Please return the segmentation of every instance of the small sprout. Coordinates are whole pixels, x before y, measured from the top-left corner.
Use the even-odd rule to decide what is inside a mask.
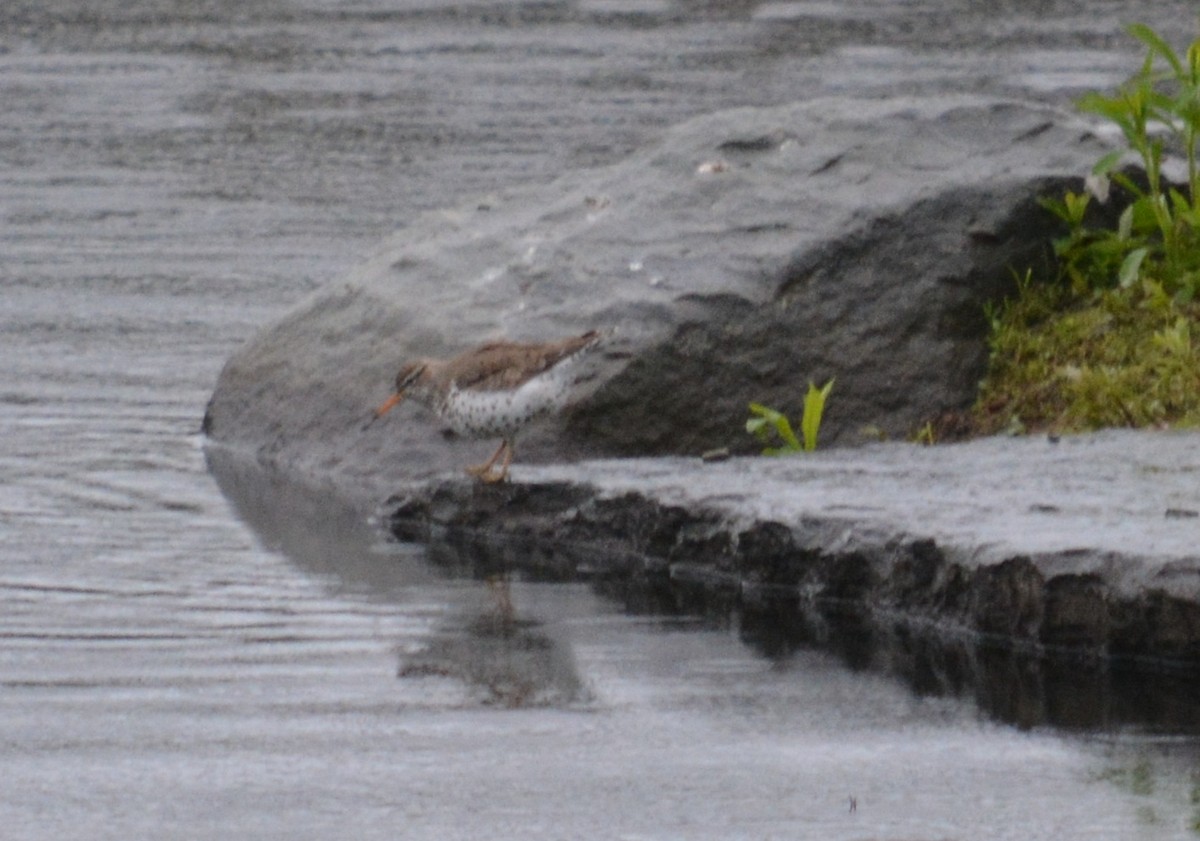
[[[818,436],[826,400],[835,380],[830,379],[824,386],[818,389],[811,381],[805,399],[804,411],[801,424],[805,451],[812,451],[816,449]]]
[[[780,455],[815,451],[826,400],[834,383],[833,378],[820,388],[810,382],[806,396],[801,424],[802,441],[796,435],[789,420],[783,413],[758,403],[751,403],[749,408],[753,416],[746,421],[746,432],[755,435],[763,444],[769,444],[778,438],[783,446],[766,446],[763,451],[764,455]]]
[[[787,417],[778,411],[757,403],[751,403],[749,407],[751,413],[758,416],[746,420],[746,431],[756,436],[761,442],[767,443],[777,436],[783,443],[783,447],[768,447],[763,450],[763,455],[778,455],[801,451],[803,448],[796,436]]]
[[[927,446],[933,446],[936,442],[936,434],[932,422],[926,422],[924,426],[915,434],[915,442]]]

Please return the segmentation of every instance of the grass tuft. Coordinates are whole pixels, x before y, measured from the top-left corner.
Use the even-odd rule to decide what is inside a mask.
[[[1053,243],[1060,267],[1056,278],[1039,281],[1026,273],[1013,299],[990,311],[990,366],[973,413],[974,431],[984,433],[1007,431],[1083,431],[1112,426],[1200,426],[1200,337],[1192,336],[1200,318],[1200,175],[1196,153],[1200,140],[1200,37],[1181,55],[1148,27],[1135,24],[1128,29],[1148,50],[1140,70],[1113,94],[1088,93],[1078,106],[1119,126],[1127,147],[1104,156],[1092,170],[1085,193],[1045,199],[1041,203],[1068,231]],[[1091,203],[1115,200],[1111,192],[1126,202],[1113,228],[1089,225]],[[1166,180],[1162,170],[1172,156],[1178,159],[1187,181],[1177,187]],[[1118,168],[1130,157],[1140,164],[1143,181]]]

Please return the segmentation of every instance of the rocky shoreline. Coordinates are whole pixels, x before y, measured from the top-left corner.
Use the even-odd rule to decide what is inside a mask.
[[[1200,663],[1200,527],[1193,482],[1200,465],[1196,434],[1114,432],[1050,442],[1044,439],[990,439],[931,449],[896,443],[787,459],[737,459],[715,465],[687,459],[639,459],[517,469],[512,484],[486,488],[452,476],[411,486],[384,506],[394,536],[429,543],[444,562],[558,578],[589,577],[657,592],[663,599],[725,605],[791,604],[797,622],[802,614],[858,615],[881,627],[900,625],[937,637],[966,636],[1016,651],[1187,671]]]
[[[238,450],[279,475],[314,478],[349,496],[379,498],[402,488],[390,511],[397,535],[463,554],[471,565],[505,562],[541,574],[658,577],[677,595],[691,586],[741,600],[768,594],[810,605],[847,607],[1027,649],[1165,666],[1200,663],[1200,504],[1195,500],[1196,436],[1129,432],[1064,439],[997,439],[931,448],[864,443],[883,435],[898,440],[971,406],[987,362],[987,307],[1001,301],[1024,271],[1052,259],[1053,222],[1036,200],[1080,184],[1111,139],[1064,106],[1062,97],[990,85],[967,91],[945,84],[929,96],[901,82],[888,88],[819,86],[799,100],[731,108],[727,101],[699,110],[599,166],[567,168],[550,180],[525,182],[413,216],[354,270],[265,327],[226,361],[202,423],[211,443]],[[407,404],[364,431],[363,417],[387,395],[399,366],[420,356],[447,357],[491,339],[542,341],[602,328],[613,338],[590,359],[565,411],[523,432],[512,484],[478,489],[454,473],[495,446],[440,434],[432,418]],[[756,448],[742,430],[749,401],[761,402],[796,417],[808,382],[838,382],[822,426],[822,445],[843,447],[784,462],[748,457]],[[1105,68],[1120,26],[1114,20],[1080,61]],[[1060,87],[1059,63],[1043,55],[1030,66]],[[719,464],[701,463],[699,453],[723,446],[741,457]],[[828,59],[848,71],[859,52]]]

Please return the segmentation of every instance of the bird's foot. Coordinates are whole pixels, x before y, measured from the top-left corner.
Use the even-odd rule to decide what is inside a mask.
[[[494,472],[494,468],[497,462],[509,447],[508,443],[505,439],[499,446],[489,459],[480,464],[468,466],[465,471],[470,475],[478,477],[485,481],[485,477]],[[501,471],[507,473],[507,464],[505,464]]]
[[[513,459],[513,448],[510,441],[504,440],[489,460],[481,464],[467,467],[466,472],[470,475],[477,477],[480,481],[486,484],[493,484],[505,481],[508,476],[509,468]],[[499,460],[501,466],[495,467]]]
[[[475,468],[467,468],[467,474],[475,476],[482,484],[497,484],[507,481],[508,477],[508,469],[498,470],[490,467],[484,470],[478,470]]]

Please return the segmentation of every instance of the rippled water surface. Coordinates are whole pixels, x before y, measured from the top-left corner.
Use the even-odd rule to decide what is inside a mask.
[[[835,656],[811,650],[768,660],[727,631],[676,618],[629,616],[582,585],[516,583],[511,591],[443,576],[417,549],[384,545],[359,512],[236,470],[222,474],[228,499],[209,473],[198,426],[221,361],[259,326],[363,256],[374,241],[422,209],[620,156],[683,116],[730,105],[784,101],[803,92],[982,89],[1042,96],[1111,79],[1129,58],[1113,48],[1121,4],[1039,4],[1034,20],[985,15],[968,3],[865,4],[632,2],[493,3],[48,1],[0,6],[0,603],[0,836],[6,839],[327,838],[614,838],[1163,839],[1193,836],[1200,816],[1195,743],[1186,735],[1120,728],[1093,733],[1017,729],[991,720],[968,697],[923,697],[885,674],[850,670]],[[1158,3],[1156,22],[1190,20],[1188,3]]]

